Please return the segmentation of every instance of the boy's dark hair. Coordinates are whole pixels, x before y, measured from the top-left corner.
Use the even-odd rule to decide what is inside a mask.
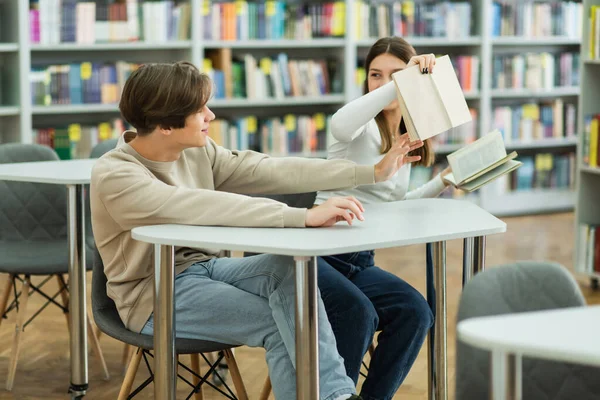
[[[209,77],[201,72],[191,63],[182,61],[173,63],[154,63],[142,65],[131,74],[125,83],[119,104],[119,108],[124,119],[132,125],[140,136],[150,134],[156,127],[167,128],[183,128],[187,117],[198,112],[205,106],[211,95],[211,82]]]

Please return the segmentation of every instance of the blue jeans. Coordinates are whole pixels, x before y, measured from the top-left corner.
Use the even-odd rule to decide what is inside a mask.
[[[221,258],[195,264],[175,277],[175,316],[177,337],[202,339],[235,345],[245,345],[265,348],[268,367],[275,399],[291,400],[296,398],[295,364],[295,299],[294,262],[292,257],[265,255],[242,258]],[[319,296],[318,311],[320,384],[320,399],[330,400],[342,395],[356,393],[355,384],[346,374],[343,361],[336,349],[335,339]],[[152,315],[140,333],[153,335],[153,320]]]
[[[347,374],[356,383],[358,378],[363,358],[377,331],[381,331],[378,337],[378,343],[369,366],[369,371],[360,393],[364,400],[389,400],[393,397],[411,368],[434,321],[432,312],[425,298],[414,288],[398,277],[381,269],[374,265],[374,251],[343,254],[318,258],[318,269],[319,289],[336,339],[338,351],[344,360]]]

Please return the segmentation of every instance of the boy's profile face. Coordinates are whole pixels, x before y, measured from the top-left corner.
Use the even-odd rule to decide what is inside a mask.
[[[183,128],[178,128],[172,129],[171,137],[183,148],[202,147],[206,145],[210,121],[215,119],[214,113],[205,105],[200,111],[187,117]]]

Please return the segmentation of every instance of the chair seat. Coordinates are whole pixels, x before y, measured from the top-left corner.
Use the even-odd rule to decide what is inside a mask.
[[[100,309],[94,308],[94,320],[97,326],[106,334],[118,340],[134,346],[149,350],[153,350],[154,346],[153,340],[153,336],[133,332],[127,329],[122,322],[115,308],[104,308]],[[206,353],[229,349],[240,346],[197,339],[191,339],[177,338],[175,342],[175,350],[177,354],[189,354]]]
[[[68,242],[66,238],[38,241],[0,241],[0,272],[36,275],[44,275],[64,273],[68,273]],[[92,270],[93,266],[93,260],[94,248],[90,246],[90,241],[86,239],[86,270]]]

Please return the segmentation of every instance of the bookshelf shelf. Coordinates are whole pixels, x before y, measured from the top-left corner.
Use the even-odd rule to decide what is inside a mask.
[[[468,92],[465,92],[463,93],[466,100],[475,100],[480,99],[480,92],[476,91],[472,91]]]
[[[346,42],[344,38],[315,38],[317,39],[294,40],[290,39],[278,40],[257,40],[217,41],[211,40],[202,42],[202,46],[208,49],[221,48],[244,49],[254,49],[279,48],[283,49],[294,48],[329,48],[344,47]]]
[[[536,140],[528,142],[512,143],[506,143],[507,150],[517,150],[540,149],[544,149],[565,147],[576,146],[578,141],[577,137],[568,137],[564,138],[549,138]]]
[[[469,37],[461,37],[457,38],[445,37],[404,37],[408,42],[415,47],[446,47],[477,46],[481,44],[482,40],[480,36],[473,36]],[[371,38],[369,39],[360,39],[355,42],[357,47],[370,47],[378,38]]]
[[[18,51],[19,47],[20,46],[16,43],[0,43],[0,52],[14,52]]]
[[[492,89],[491,94],[492,98],[513,98],[517,99],[538,98],[564,97],[569,96],[578,96],[580,91],[579,87],[557,87],[550,90],[540,89]]]
[[[32,52],[65,51],[124,51],[147,50],[158,50],[181,49],[190,49],[192,45],[192,41],[167,41],[163,42],[126,42],[104,43],[88,44],[66,43],[56,44],[52,45],[32,44],[30,46]]]
[[[32,114],[36,115],[70,114],[79,113],[119,113],[118,104],[76,104],[74,105],[60,105],[38,106],[32,106]]]
[[[568,147],[576,146],[578,141],[578,137],[569,137],[565,138],[551,138],[535,140],[527,142],[509,142],[504,144],[507,151],[516,150],[525,150],[546,149]],[[434,149],[436,153],[443,154],[448,154],[457,150],[464,146],[464,144],[438,144]]]
[[[600,175],[600,167],[591,167],[583,165],[580,167],[580,171],[585,173],[592,174]]]
[[[545,37],[528,37],[508,36],[506,37],[498,37],[492,38],[492,44],[495,46],[527,46],[570,45],[580,45],[580,38],[555,36]]]
[[[593,65],[597,65],[600,64],[600,59],[586,59],[582,62],[585,64]]]
[[[554,212],[572,210],[575,203],[575,194],[572,190],[560,189],[531,189],[533,190],[508,192],[500,196],[490,196],[486,200],[485,208],[491,213],[497,216]]]
[[[344,95],[325,95],[323,96],[305,96],[281,98],[251,99],[217,99],[209,101],[208,106],[214,108],[239,108],[252,107],[275,106],[306,106],[315,105],[336,104],[340,104],[344,102]]]
[[[20,111],[20,107],[16,106],[0,106],[0,116],[14,116],[19,115]]]

